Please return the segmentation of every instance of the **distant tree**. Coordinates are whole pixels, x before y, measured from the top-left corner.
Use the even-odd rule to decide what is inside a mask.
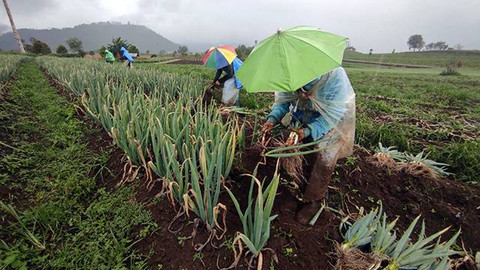
[[[246,59],[253,49],[253,47],[248,47],[242,44],[243,45],[240,45],[236,48],[235,49],[239,58],[242,59]]]
[[[447,50],[449,46],[445,43],[447,42],[441,41],[437,41],[439,42],[434,43],[434,49],[439,50]]]
[[[425,46],[425,50],[430,51],[430,50],[434,50],[435,49],[435,45],[437,44],[434,43],[430,43]]]
[[[150,50],[148,50],[147,49],[146,54],[150,54]]]
[[[56,53],[60,55],[64,55],[68,54],[68,50],[67,49],[64,45],[61,44],[57,47],[56,52]]]
[[[89,55],[93,56],[94,54],[95,56],[95,53],[92,49],[90,52],[89,50]]]
[[[70,49],[72,51],[79,54],[79,55],[83,57],[85,54],[85,52],[83,50],[83,45],[82,41],[79,38],[75,37],[71,37],[73,38],[69,38],[66,42]]]
[[[371,56],[373,52],[373,49],[370,49],[369,52],[369,56]]]
[[[103,45],[101,45],[98,50],[98,52],[101,56],[103,58],[105,57],[105,53],[106,47]]]
[[[448,49],[449,46],[443,41],[437,41],[439,42],[434,42],[430,43],[425,46],[425,50],[429,50],[427,51],[434,50],[444,50]]]
[[[164,56],[166,53],[166,51],[164,50],[160,50],[158,54],[161,56]]]
[[[459,42],[456,46],[455,44],[455,49],[457,50],[461,50],[465,47],[461,44]]]
[[[393,55],[395,53],[395,49],[393,49],[392,52]]]
[[[414,53],[416,49],[417,50],[421,50],[424,47],[425,43],[422,36],[423,35],[413,35],[408,39],[407,44],[409,46],[409,50],[413,49]]]
[[[31,44],[27,44],[23,39],[21,39],[22,47],[24,47],[24,49],[27,53],[28,52],[32,53],[33,49],[33,46]]]
[[[181,46],[179,46],[177,50],[177,53],[183,55],[187,55],[188,53],[188,47],[183,45]]]
[[[129,46],[128,44],[127,50],[131,53],[135,53],[139,54],[139,51],[135,45],[130,44]]]
[[[350,51],[355,52],[356,50],[356,48],[352,46],[349,46],[345,48],[345,51]]]
[[[51,50],[47,44],[41,41],[34,38],[31,38],[30,40],[32,44],[32,52],[36,54],[50,54],[51,52]]]
[[[123,47],[128,48],[130,44],[125,40],[124,41],[121,37],[117,37],[112,39],[112,43],[107,45],[108,50],[117,56],[120,56],[120,51],[121,47]]]
[[[25,51],[28,52],[33,53],[33,46],[30,44],[23,44]]]

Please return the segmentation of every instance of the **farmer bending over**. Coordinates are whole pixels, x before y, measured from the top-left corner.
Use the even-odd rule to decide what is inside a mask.
[[[337,159],[345,157],[352,153],[355,128],[355,93],[343,68],[339,67],[317,78],[294,92],[275,92],[275,103],[262,130],[267,133],[278,123],[287,121],[291,126],[298,127],[291,130],[299,136],[288,136],[287,145],[291,145],[302,142],[318,141],[317,147],[324,149],[318,153],[303,191],[303,199],[305,203],[296,215],[297,220],[304,224],[308,223],[319,209],[320,203],[325,197]],[[284,118],[289,112],[290,119]]]
[[[235,76],[236,71],[240,68],[243,63],[239,58],[235,58],[231,64],[221,68],[217,70],[213,82],[212,87],[223,85],[222,97],[222,101],[225,105],[230,106],[238,106],[239,100],[239,91],[243,86],[239,80]],[[221,75],[225,72],[225,74],[222,78]]]
[[[131,68],[134,60],[126,48],[122,47],[121,48],[121,59],[124,60],[124,65],[129,68]]]
[[[115,58],[113,54],[114,53],[111,53],[107,48],[105,51],[105,59],[107,63],[112,64],[115,62]]]

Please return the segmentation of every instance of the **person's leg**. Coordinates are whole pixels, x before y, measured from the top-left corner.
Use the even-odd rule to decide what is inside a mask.
[[[328,146],[329,148],[324,151],[319,152],[310,174],[304,191],[303,198],[305,204],[297,213],[297,221],[303,224],[307,224],[313,217],[320,207],[320,201],[325,198],[337,160],[339,151],[342,145],[340,142],[335,142],[330,145],[321,145],[318,147],[323,147]]]

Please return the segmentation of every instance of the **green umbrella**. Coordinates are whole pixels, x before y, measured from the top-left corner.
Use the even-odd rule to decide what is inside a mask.
[[[300,26],[284,31],[278,30],[277,33],[269,37],[258,44],[248,57],[235,76],[243,83],[245,89],[249,92],[294,91],[311,81],[318,76],[332,70],[341,65],[347,38],[342,37],[322,31],[314,27]]]

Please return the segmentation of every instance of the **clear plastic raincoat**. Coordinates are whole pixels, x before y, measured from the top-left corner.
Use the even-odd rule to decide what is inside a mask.
[[[266,120],[276,123],[283,122],[283,123],[294,124],[300,122],[305,130],[305,139],[313,141],[319,141],[318,147],[326,147],[326,150],[321,151],[322,157],[325,161],[327,167],[335,166],[337,159],[351,155],[353,151],[353,147],[355,131],[355,94],[343,67],[339,67],[317,78],[303,87],[307,91],[306,98],[301,95],[299,91],[291,92],[275,92],[275,102],[272,111]]]

